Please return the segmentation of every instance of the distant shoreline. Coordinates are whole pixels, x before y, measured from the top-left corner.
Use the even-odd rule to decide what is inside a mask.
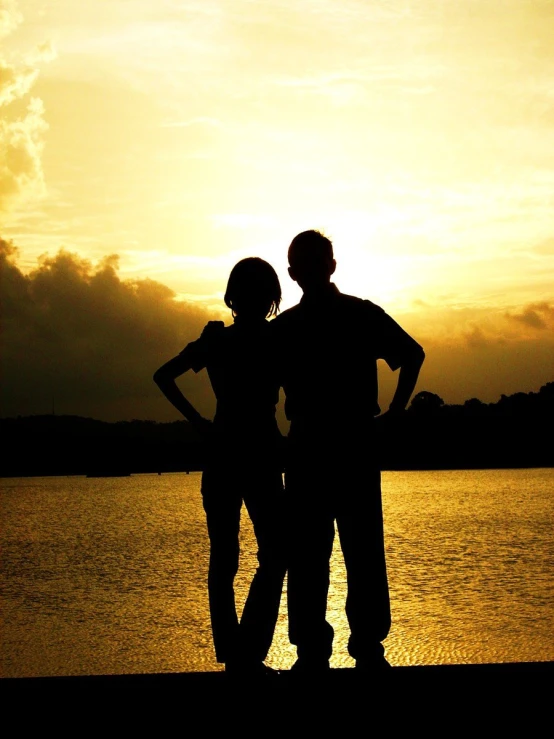
[[[554,415],[554,381],[543,386],[539,393],[504,395],[497,404],[485,404],[474,398],[461,406],[448,406],[435,394],[422,392],[416,395],[406,413],[381,425],[368,450],[368,458],[377,458],[383,471],[409,471],[554,468],[554,446],[547,431]],[[208,446],[186,420],[163,423],[141,420],[108,422],[77,416],[50,415],[0,418],[0,431],[3,441],[3,452],[0,462],[0,477],[27,477],[82,474],[96,476],[199,471],[206,465]],[[352,431],[355,435],[366,427],[362,420],[352,417]],[[279,452],[284,467],[287,453],[287,438],[283,437]],[[329,438],[337,434],[331,420],[328,425]]]
[[[126,478],[136,476],[158,476],[182,474],[202,473],[203,469],[183,469],[181,470],[143,471],[128,472],[111,474],[107,473],[89,474],[85,472],[65,472],[61,471],[44,473],[23,473],[15,475],[7,474],[0,474],[0,479],[21,478],[21,479],[41,477],[82,477],[90,479],[113,478]],[[526,465],[524,466],[512,465],[500,466],[432,467],[418,468],[414,467],[406,468],[382,468],[380,472],[429,472],[464,471],[507,470],[544,469],[554,469],[554,465]]]

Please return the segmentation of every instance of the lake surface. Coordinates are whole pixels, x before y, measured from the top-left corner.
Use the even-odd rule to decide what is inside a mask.
[[[203,671],[220,670],[213,653],[206,584],[209,549],[200,493],[200,473],[134,476],[123,478],[50,477],[1,479],[1,594],[2,642],[0,676],[8,677]],[[543,661],[554,661],[554,469],[383,472],[385,528],[393,623],[386,645],[386,656],[393,665]],[[353,666],[346,648],[349,633],[344,611],[346,577],[337,537],[332,561],[328,616],[336,631],[332,667]],[[238,601],[241,607],[256,564],[252,529],[248,519],[243,517],[241,570],[237,580]],[[287,639],[286,592],[268,664],[286,670],[295,660],[295,651]]]

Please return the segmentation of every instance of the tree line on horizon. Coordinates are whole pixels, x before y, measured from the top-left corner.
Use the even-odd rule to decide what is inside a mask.
[[[502,395],[497,403],[488,403],[472,398],[459,405],[447,405],[440,396],[428,391],[421,391],[414,396],[405,414],[398,419],[381,427],[378,451],[383,470],[530,467],[554,467],[554,450],[550,430],[554,413],[554,382],[548,382],[537,392]],[[206,446],[187,421],[158,422],[147,420],[108,422],[78,416],[49,414],[0,419],[3,443],[0,473],[2,477],[40,475],[109,475],[194,471],[203,469]],[[283,440],[283,460],[286,454],[286,439]],[[368,450],[368,458],[376,451]]]

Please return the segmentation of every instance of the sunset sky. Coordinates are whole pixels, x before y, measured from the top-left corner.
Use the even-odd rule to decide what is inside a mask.
[[[96,0],[92,4],[70,0],[0,0],[0,236],[3,240],[2,416],[58,411],[107,419],[177,417],[151,381],[153,371],[198,334],[206,320],[224,311],[222,297],[230,268],[242,257],[258,255],[272,262],[282,281],[285,309],[299,300],[300,291],[287,275],[286,250],[291,238],[302,229],[320,228],[334,241],[338,288],[379,303],[426,348],[427,357],[418,388],[438,393],[449,404],[475,397],[494,403],[504,394],[536,391],[554,377],[554,2],[543,0],[164,0]],[[208,408],[210,401],[205,377],[183,378],[191,398]],[[381,367],[384,406],[395,376]]]

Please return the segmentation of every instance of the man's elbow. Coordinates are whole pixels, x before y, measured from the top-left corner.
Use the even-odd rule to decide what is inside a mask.
[[[422,347],[418,344],[417,346],[414,346],[412,351],[409,357],[405,360],[404,366],[408,367],[414,370],[419,371],[424,362],[425,358],[425,353]]]

